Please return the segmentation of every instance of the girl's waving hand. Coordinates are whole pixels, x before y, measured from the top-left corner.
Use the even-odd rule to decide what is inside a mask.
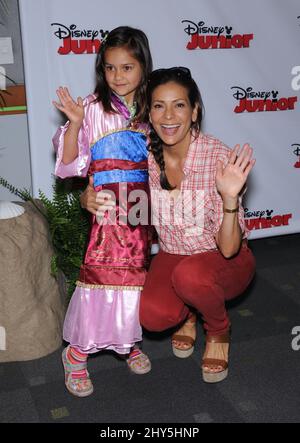
[[[81,97],[77,97],[77,103],[71,96],[67,87],[59,87],[56,92],[60,102],[53,101],[54,106],[59,110],[64,113],[72,124],[80,127],[82,124],[84,116],[84,112],[83,101]]]

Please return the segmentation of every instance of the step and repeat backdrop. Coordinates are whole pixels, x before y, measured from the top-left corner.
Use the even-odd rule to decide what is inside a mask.
[[[91,0],[84,2],[77,0],[19,0],[29,121],[30,149],[34,195],[38,195],[39,189],[51,197],[53,180],[54,158],[51,140],[58,126],[62,124],[61,117],[52,105],[58,85],[68,86],[74,97],[85,96],[94,89],[95,80],[94,67],[96,54],[107,31],[121,25],[128,25],[142,29],[148,35],[155,68],[177,66],[188,66],[201,89],[205,110],[203,131],[217,137],[231,147],[238,143],[250,143],[254,149],[257,162],[249,180],[247,192],[244,201],[246,222],[251,232],[251,239],[300,232],[300,103],[300,4],[299,0],[199,0],[126,0]]]

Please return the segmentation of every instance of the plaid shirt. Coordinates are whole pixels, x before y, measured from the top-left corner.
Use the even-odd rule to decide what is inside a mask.
[[[181,190],[169,191],[161,189],[159,177],[159,169],[151,152],[148,159],[149,167],[149,179],[151,191],[152,222],[158,232],[160,248],[164,251],[172,254],[189,255],[217,249],[215,238],[223,219],[223,201],[215,186],[216,163],[219,158],[226,165],[228,158],[229,148],[220,141],[212,136],[201,134],[191,144],[183,167],[184,177],[181,184]],[[249,231],[245,228],[244,217],[244,211],[241,205],[241,196],[240,198],[239,221],[244,238],[248,236]]]

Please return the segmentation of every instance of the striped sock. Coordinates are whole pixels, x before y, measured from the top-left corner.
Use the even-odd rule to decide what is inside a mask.
[[[79,350],[75,348],[70,346],[67,352],[67,359],[69,360],[71,364],[76,364],[83,363],[87,361],[87,354],[82,354]],[[84,369],[76,371],[72,371],[72,378],[86,378],[87,376],[87,370],[85,369]]]
[[[136,347],[132,349],[129,355],[129,358],[132,358],[142,353],[142,351],[138,348]]]

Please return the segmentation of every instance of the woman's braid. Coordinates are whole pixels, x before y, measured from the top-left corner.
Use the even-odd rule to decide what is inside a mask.
[[[162,141],[153,129],[152,127],[150,130],[149,138],[150,136],[150,143],[148,148],[151,153],[153,154],[154,158],[160,169],[160,183],[162,188],[167,190],[171,190],[175,188],[170,185],[165,172],[165,163],[163,153]]]

